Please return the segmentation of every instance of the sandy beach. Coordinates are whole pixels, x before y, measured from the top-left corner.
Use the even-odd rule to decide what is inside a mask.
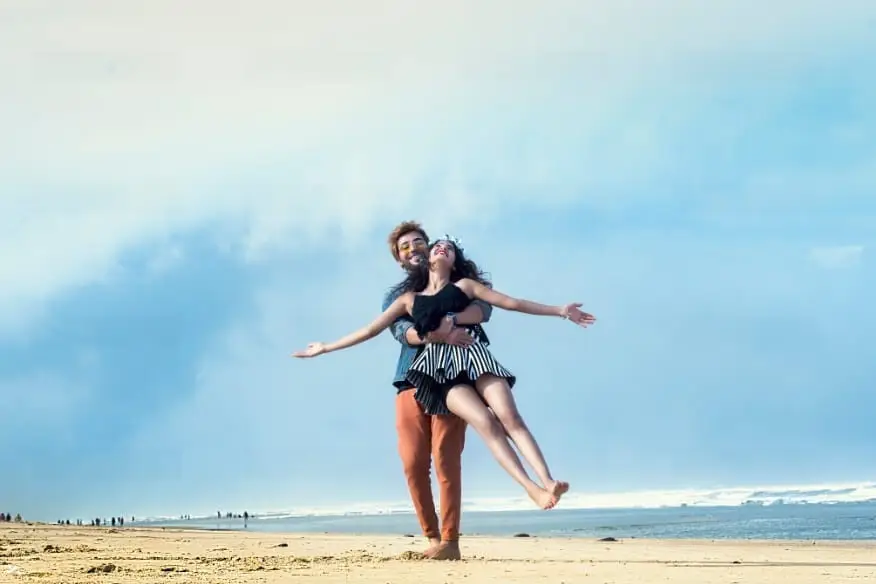
[[[651,582],[671,582],[695,584],[792,582],[796,584],[861,581],[876,576],[876,542],[742,542],[626,540],[614,542],[559,538],[463,538],[464,561],[442,562],[418,559],[423,543],[419,538],[224,532],[165,529],[125,528],[121,529],[17,524],[0,524],[0,582],[72,583],[77,582],[200,582],[223,583],[278,582],[443,584],[447,582],[560,583],[595,582],[617,584]]]

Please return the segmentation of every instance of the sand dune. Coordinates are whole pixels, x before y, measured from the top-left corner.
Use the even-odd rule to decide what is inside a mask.
[[[74,583],[79,582],[187,582],[236,583],[265,582],[442,584],[449,581],[521,583],[599,582],[624,583],[662,582],[699,584],[792,582],[796,584],[840,582],[876,577],[876,542],[728,542],[629,540],[614,542],[558,538],[463,538],[464,561],[440,562],[419,559],[422,540],[402,537],[382,537],[193,531],[162,529],[70,527],[0,523],[0,582]]]

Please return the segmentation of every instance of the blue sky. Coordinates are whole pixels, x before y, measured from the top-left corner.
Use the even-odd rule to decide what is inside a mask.
[[[0,507],[34,517],[196,513],[221,508],[277,509],[407,499],[395,448],[391,379],[397,348],[389,335],[345,352],[302,363],[287,356],[310,341],[333,339],[371,320],[399,273],[384,245],[385,234],[400,220],[418,217],[434,234],[450,230],[491,274],[498,290],[547,303],[582,302],[600,321],[586,332],[556,321],[497,311],[488,328],[498,357],[518,375],[517,401],[556,470],[578,493],[872,479],[874,385],[876,182],[876,82],[862,73],[876,56],[871,30],[876,10],[871,2],[774,2],[767,13],[754,2],[663,2],[554,2],[423,3],[417,14],[391,1],[379,12],[351,2],[305,12],[282,2],[255,2],[243,16],[224,1],[181,14],[166,1],[122,10],[98,1],[64,12],[37,2],[11,3],[0,20],[0,72],[14,89],[0,98],[0,335],[0,466]],[[466,498],[519,494],[471,432],[464,463]]]

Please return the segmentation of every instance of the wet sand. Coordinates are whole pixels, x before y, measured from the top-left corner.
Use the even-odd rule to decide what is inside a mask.
[[[389,583],[441,584],[446,582],[559,583],[597,582],[617,584],[657,582],[700,584],[723,583],[791,583],[798,584],[864,581],[876,577],[876,542],[755,542],[627,540],[612,542],[565,538],[495,538],[467,537],[462,540],[464,561],[443,562],[418,559],[424,543],[419,538],[197,531],[173,529],[117,528],[0,524],[0,582],[75,583],[79,582],[130,583],[172,582],[227,583],[283,582],[384,584]]]

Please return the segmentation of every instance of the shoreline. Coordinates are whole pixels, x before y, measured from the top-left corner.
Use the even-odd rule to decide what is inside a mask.
[[[545,534],[517,532],[509,535],[484,534],[480,533],[460,534],[460,541],[471,540],[517,540],[538,539],[551,541],[564,540],[575,542],[615,543],[632,542],[648,542],[660,544],[685,543],[701,543],[739,545],[750,544],[773,545],[787,544],[792,545],[855,545],[876,547],[876,537],[852,539],[832,538],[774,538],[702,537],[660,537],[585,534],[580,535],[558,534]],[[5,528],[27,528],[56,529],[60,532],[71,530],[97,534],[103,532],[117,533],[128,532],[193,533],[238,534],[269,537],[368,538],[396,538],[408,540],[422,540],[423,536],[416,534],[392,532],[351,532],[260,530],[241,527],[220,527],[147,524],[130,524],[123,526],[60,525],[52,523],[30,521],[18,523],[0,523],[0,536]]]
[[[127,584],[146,584],[165,577],[177,582],[308,582],[329,583],[353,581],[368,584],[415,581],[419,584],[436,584],[468,578],[472,582],[499,581],[510,584],[530,584],[540,582],[610,581],[617,584],[663,581],[690,584],[722,584],[732,582],[792,582],[799,584],[842,582],[876,573],[876,541],[802,541],[617,539],[614,543],[582,538],[466,536],[460,539],[463,561],[445,562],[421,559],[425,543],[421,537],[227,531],[149,526],[123,528],[12,523],[0,525],[0,576],[16,576],[49,584],[93,582],[95,577]]]
[[[831,539],[734,538],[669,537],[664,538],[636,536],[600,536],[592,534],[576,535],[560,534],[554,535],[536,534],[514,535],[468,534],[462,533],[459,541],[474,539],[479,540],[512,540],[523,539],[562,540],[604,543],[619,543],[631,541],[659,543],[663,544],[691,542],[739,545],[751,543],[758,544],[772,544],[813,545],[832,545],[830,544],[872,546],[876,549],[876,538],[863,539]],[[150,526],[143,525],[119,528],[111,528],[84,526],[78,526],[82,529],[106,529],[175,532],[241,533],[272,536],[345,538],[343,537],[423,539],[421,535],[392,533],[339,532],[313,531],[265,531],[240,528],[225,528],[165,526],[158,525]],[[52,524],[45,524],[51,527],[72,528],[77,526],[56,526]],[[605,539],[614,537],[614,541]]]
[[[768,504],[716,504],[642,506],[580,507],[565,507],[552,510],[553,514],[568,514],[587,518],[593,516],[617,516],[634,515],[658,517],[662,515],[686,515],[750,513],[768,515],[780,515],[789,511],[795,515],[804,514],[831,513],[835,510],[850,511],[860,510],[869,516],[876,513],[876,498],[856,501],[809,502],[805,501]],[[260,522],[330,520],[342,521],[373,520],[387,520],[416,517],[414,510],[395,510],[390,512],[381,511],[367,512],[351,511],[326,513],[256,512],[250,513],[247,520]],[[217,518],[215,514],[189,516],[184,518],[177,516],[143,516],[136,523],[143,524],[218,523],[242,523],[245,519],[241,516]],[[544,515],[543,511],[536,509],[462,509],[465,517],[510,517],[531,518]]]
[[[199,534],[208,533],[245,535],[249,538],[273,539],[280,538],[312,538],[341,540],[363,538],[424,541],[421,535],[399,534],[344,533],[289,531],[264,531],[152,525],[134,525],[121,527],[60,525],[49,523],[31,521],[18,523],[0,523],[0,538],[4,537],[5,532],[28,532],[56,536],[67,532],[78,537],[88,535],[136,533]],[[558,535],[554,536],[534,535],[519,536],[515,535],[501,536],[477,534],[462,535],[459,540],[502,541],[542,539],[604,544],[638,542],[666,545],[686,543],[722,545],[787,545],[796,546],[805,545],[876,548],[876,539],[767,539],[673,538],[618,537],[612,542],[598,537]]]

